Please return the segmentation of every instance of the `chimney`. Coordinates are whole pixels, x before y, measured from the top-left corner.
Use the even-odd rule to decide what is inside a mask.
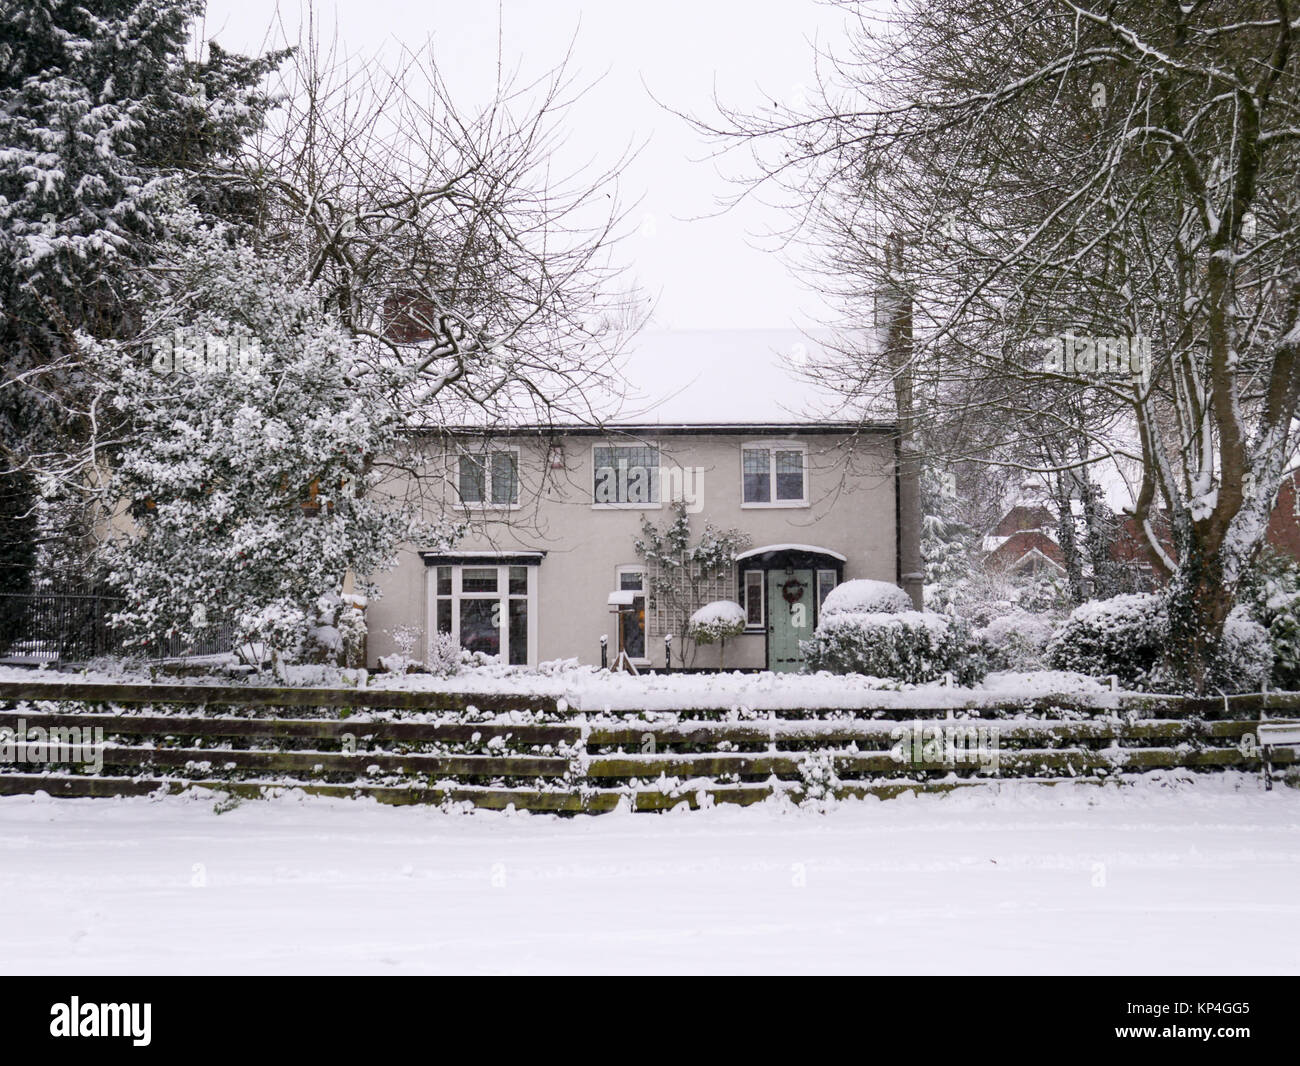
[[[921,551],[922,514],[920,489],[922,458],[916,432],[913,396],[913,331],[911,295],[904,282],[903,259],[904,242],[900,236],[891,234],[885,248],[886,281],[879,306],[886,313],[885,344],[893,375],[897,415],[896,462],[897,558],[898,583],[909,595],[916,610],[923,610],[924,568]]]

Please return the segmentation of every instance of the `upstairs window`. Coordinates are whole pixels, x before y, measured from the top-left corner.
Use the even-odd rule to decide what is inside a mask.
[[[742,451],[742,499],[745,506],[789,507],[807,505],[808,499],[806,449],[800,445],[772,443],[747,444]]]
[[[484,456],[464,455],[459,456],[458,488],[461,504],[469,506],[511,507],[519,503],[518,453],[514,450],[496,450]]]
[[[652,507],[660,504],[659,448],[653,445],[596,445],[593,449],[593,504],[599,506]]]

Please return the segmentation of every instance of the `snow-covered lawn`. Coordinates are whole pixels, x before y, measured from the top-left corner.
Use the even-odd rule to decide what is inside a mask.
[[[993,672],[982,683],[966,687],[932,683],[916,685],[862,675],[755,673],[685,673],[636,676],[600,670],[566,661],[538,670],[492,664],[465,670],[447,679],[421,673],[402,675],[312,667],[290,667],[291,683],[302,686],[357,687],[370,691],[383,690],[554,696],[577,710],[680,710],[745,707],[754,710],[835,706],[843,709],[938,708],[1050,698],[1084,701],[1098,707],[1117,706],[1121,696],[1104,681],[1068,671]],[[148,683],[154,679],[148,673],[127,670],[39,671],[0,666],[0,681],[24,683]],[[160,676],[157,682],[186,685],[231,684],[231,677],[180,677]],[[274,685],[274,678],[250,678],[254,685]]]
[[[1149,782],[1127,789],[1004,783],[1001,790],[842,804],[826,813],[779,807],[576,818],[384,808],[365,801],[278,800],[246,803],[218,816],[212,797],[139,800],[0,799],[0,893],[8,919],[0,935],[5,972],[428,973],[1036,972],[1139,973],[1300,972],[1300,791],[1282,787],[1265,794],[1256,776],[1232,774],[1180,785]]]

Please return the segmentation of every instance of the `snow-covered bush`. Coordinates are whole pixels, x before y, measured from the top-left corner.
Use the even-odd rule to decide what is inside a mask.
[[[341,596],[332,592],[318,597],[315,615],[307,632],[304,651],[301,657],[306,663],[341,665],[343,650],[342,635],[336,623],[343,604]]]
[[[366,663],[367,622],[365,612],[368,600],[365,596],[354,594],[341,596],[341,603],[336,622],[342,641],[342,667],[353,669],[365,668]]]
[[[744,609],[737,603],[730,601],[714,601],[696,611],[691,617],[689,635],[697,644],[708,645],[742,634],[746,625],[746,617]]]
[[[400,625],[388,632],[397,648],[397,653],[378,657],[381,669],[391,673],[404,674],[423,667],[423,661],[414,655],[416,646],[423,631],[420,627],[412,625]],[[456,657],[459,665],[459,650],[457,646]]]
[[[704,646],[716,643],[720,646],[719,667],[724,666],[726,640],[743,634],[747,621],[745,611],[739,604],[732,601],[713,601],[694,612],[690,619],[688,633],[696,645]]]
[[[1108,600],[1086,603],[1075,609],[1048,643],[1047,660],[1051,668],[1103,676],[1114,675],[1125,684],[1137,687],[1164,687],[1174,683],[1165,675],[1161,665],[1169,632],[1167,599],[1163,594],[1125,594]],[[1246,605],[1234,608],[1225,624],[1222,642],[1207,671],[1209,687],[1227,692],[1256,691],[1269,679],[1273,656],[1268,631],[1252,617]]]
[[[1002,670],[1029,671],[1043,668],[1045,649],[1053,634],[1054,627],[1050,618],[1022,611],[1012,611],[994,618],[986,625],[976,631],[976,637],[982,646],[992,668]]]
[[[431,640],[426,665],[429,672],[435,676],[448,677],[459,673],[462,667],[461,649],[458,640],[450,633],[434,633]]]
[[[1287,690],[1300,690],[1300,566],[1294,559],[1267,548],[1245,576],[1238,590],[1238,601],[1268,631],[1272,656],[1271,683]]]
[[[841,583],[828,594],[821,610],[821,618],[825,619],[842,614],[895,614],[913,611],[913,606],[910,596],[898,586],[888,582],[865,579],[856,579]]]
[[[1128,685],[1148,685],[1161,658],[1168,631],[1168,621],[1164,597],[1156,594],[1125,594],[1110,599],[1085,603],[1076,608],[1047,644],[1047,662],[1051,668],[1101,676],[1114,675]]]
[[[1252,615],[1267,628],[1271,624],[1275,609],[1283,607],[1290,598],[1300,592],[1300,562],[1268,546],[1260,554],[1253,565],[1244,574],[1238,586],[1236,600],[1238,604],[1248,607]]]
[[[910,611],[897,613],[840,613],[828,618],[824,616],[811,639],[801,644],[809,669],[842,673],[857,673],[915,683],[934,681],[949,673],[960,685],[978,682],[988,667],[964,619],[935,613]]]
[[[1300,689],[1300,592],[1276,596],[1267,603],[1271,617],[1268,628],[1273,658],[1273,680],[1276,685],[1291,690]]]
[[[1230,614],[1225,624],[1222,643],[1210,670],[1210,683],[1226,692],[1260,691],[1270,680],[1274,656],[1269,631],[1252,616],[1245,606],[1237,606]]]

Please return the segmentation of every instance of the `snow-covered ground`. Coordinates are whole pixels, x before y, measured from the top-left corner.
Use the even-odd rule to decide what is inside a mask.
[[[0,935],[0,959],[8,973],[573,973],[883,972],[888,973],[1300,973],[1300,790],[1280,787],[1266,794],[1255,776],[1231,774],[1180,785],[1158,777],[1129,789],[1014,784],[949,796],[844,803],[824,813],[766,804],[756,808],[576,818],[384,808],[369,802],[282,799],[247,803],[217,815],[212,797],[130,801],[0,798],[0,893],[7,917]]]

